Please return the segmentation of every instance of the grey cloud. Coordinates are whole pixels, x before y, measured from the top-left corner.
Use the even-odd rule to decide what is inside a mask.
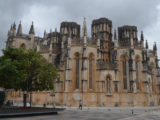
[[[89,32],[90,34],[90,26],[93,19],[96,19],[100,17],[107,17],[113,21],[113,27],[116,28],[117,26],[121,26],[125,24],[134,25],[138,26],[139,30],[139,31],[147,28],[157,22],[158,16],[158,14],[157,5],[160,4],[159,0],[1,0],[0,3],[0,42],[1,40],[0,49],[1,49],[5,47],[4,41],[6,40],[7,36],[7,32],[10,27],[10,26],[15,20],[18,25],[19,20],[24,20],[25,18],[25,21],[30,20],[34,20],[36,26],[36,30],[38,35],[42,35],[43,33],[43,29],[51,29],[49,28],[51,25],[51,28],[58,27],[60,26],[60,22],[65,21],[75,21],[80,24],[82,24],[83,20],[83,16],[87,18],[87,23]],[[23,25],[23,31],[27,33],[30,25],[30,21],[27,24]],[[35,10],[39,11],[38,13],[31,10]],[[52,9],[55,7],[57,11],[55,14],[55,9]],[[45,12],[47,13],[42,13]]]
[[[23,0],[1,0],[0,3],[0,17],[1,15],[0,20],[0,49],[4,48],[5,46],[5,42],[7,38],[7,32],[10,28],[10,25],[13,24],[14,20],[15,22],[19,22],[19,21],[24,14],[26,14],[30,7],[28,7],[32,4],[29,2],[27,2]]]

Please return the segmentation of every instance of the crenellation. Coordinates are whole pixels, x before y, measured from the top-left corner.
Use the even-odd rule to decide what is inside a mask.
[[[72,22],[63,22],[61,23],[60,32],[62,36],[64,35],[69,36],[70,32],[73,39],[75,37],[78,38],[80,37],[80,25],[76,24],[78,23]]]
[[[106,18],[99,18],[101,19],[97,19],[92,21],[92,26],[91,24],[92,28],[92,38],[95,38],[100,37],[102,39],[110,41],[112,36],[112,21]]]
[[[127,46],[131,46],[131,41],[132,43],[131,39],[133,39],[133,43],[134,47],[137,47],[138,45],[137,31],[138,31],[136,26],[131,26],[125,25],[121,27],[118,27],[118,39],[120,46],[127,47]]]

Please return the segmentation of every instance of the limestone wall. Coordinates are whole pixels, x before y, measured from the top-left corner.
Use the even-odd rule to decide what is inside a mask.
[[[143,93],[135,93],[137,94],[129,93],[125,93],[115,94],[108,96],[106,93],[102,92],[84,92],[62,93],[55,93],[55,97],[51,96],[52,92],[53,91],[45,91],[41,92],[33,92],[32,97],[32,105],[42,105],[44,104],[49,105],[53,105],[53,103],[58,106],[58,105],[63,106],[71,106],[78,107],[80,99],[81,101],[82,99],[83,106],[90,107],[97,106],[102,107],[106,107],[129,106],[127,107],[132,106],[130,107],[137,106],[155,106],[160,105],[160,100],[159,102],[160,97],[157,95],[151,95]],[[14,102],[14,103],[22,105],[23,101],[23,93],[21,92],[7,92],[7,100],[13,100]],[[29,94],[28,97],[27,101],[29,104]]]

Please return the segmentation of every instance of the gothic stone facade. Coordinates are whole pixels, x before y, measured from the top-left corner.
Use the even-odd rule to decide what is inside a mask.
[[[73,106],[78,106],[80,99],[84,106],[149,106],[156,105],[156,106],[160,104],[160,69],[158,65],[157,49],[156,44],[153,46],[153,50],[149,50],[147,40],[144,46],[144,41],[143,32],[141,32],[141,36],[138,40],[137,33],[137,26],[130,26],[126,25],[118,28],[118,32],[114,31],[114,36],[112,30],[112,21],[106,18],[100,18],[92,21],[91,30],[91,38],[87,37],[87,33],[86,20],[84,19],[82,31],[82,35],[80,35],[80,25],[74,22],[62,22],[60,28],[60,32],[56,31],[48,33],[44,32],[44,37],[39,37],[35,36],[34,27],[33,22],[28,35],[22,33],[22,26],[20,22],[17,31],[15,23],[12,25],[8,33],[7,46],[20,47],[28,49],[33,49],[40,52],[48,61],[54,63],[60,73],[60,81],[55,81],[55,93],[54,102],[60,105]],[[45,92],[37,92],[33,93],[33,103],[40,104],[52,102],[52,98],[49,92],[43,91]],[[17,97],[16,97],[15,99],[21,99]]]

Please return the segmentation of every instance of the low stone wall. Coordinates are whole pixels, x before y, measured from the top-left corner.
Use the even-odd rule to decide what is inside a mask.
[[[42,105],[44,104],[49,105],[66,106],[79,106],[79,101],[81,100],[83,104],[83,106],[90,107],[96,106],[107,107],[126,106],[132,107],[133,106],[158,106],[159,104],[159,96],[157,95],[151,95],[143,93],[134,93],[136,94],[130,93],[119,93],[111,95],[107,95],[106,93],[94,92],[88,92],[80,93],[82,92],[68,93],[55,93],[55,96],[51,96],[52,92],[50,91],[45,91],[41,92],[33,92],[32,95],[32,105]],[[23,92],[7,92],[6,97],[7,95],[7,100],[13,100],[13,103],[19,105],[23,103]],[[29,104],[30,97],[28,93],[27,101]]]

